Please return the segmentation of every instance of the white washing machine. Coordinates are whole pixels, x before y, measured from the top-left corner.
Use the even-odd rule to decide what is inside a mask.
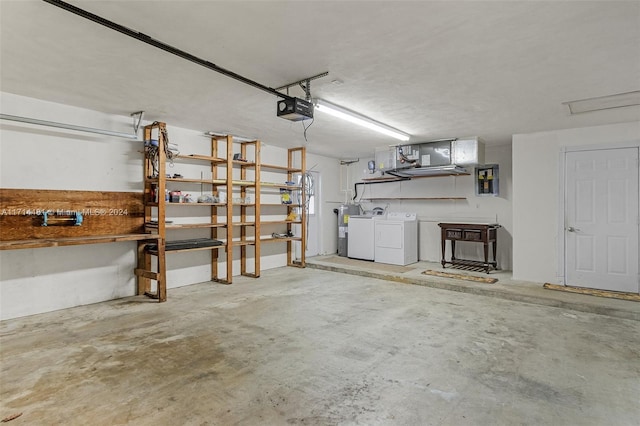
[[[407,265],[418,261],[418,222],[416,213],[396,212],[389,212],[385,219],[374,221],[375,236],[374,241],[375,248],[374,255],[375,262],[398,265]]]
[[[373,261],[375,253],[374,238],[374,232],[375,230],[374,223],[377,217],[369,215],[350,215],[348,225],[348,257],[357,259]]]

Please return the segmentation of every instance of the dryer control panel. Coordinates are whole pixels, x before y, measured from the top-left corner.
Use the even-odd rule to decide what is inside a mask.
[[[401,212],[388,212],[386,220],[405,221],[413,221],[417,220],[417,214],[415,213]]]

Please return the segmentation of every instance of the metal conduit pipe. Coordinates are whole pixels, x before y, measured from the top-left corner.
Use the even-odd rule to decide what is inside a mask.
[[[135,140],[139,140],[137,134],[132,134],[107,130],[93,128],[49,121],[30,118],[4,114],[0,114],[0,119],[5,120],[20,122],[37,125],[60,128],[71,130],[118,137]]]

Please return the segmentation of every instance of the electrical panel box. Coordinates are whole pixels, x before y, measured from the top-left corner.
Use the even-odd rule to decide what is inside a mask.
[[[485,165],[476,167],[475,172],[475,176],[476,196],[499,196],[499,167],[496,163],[492,165]]]

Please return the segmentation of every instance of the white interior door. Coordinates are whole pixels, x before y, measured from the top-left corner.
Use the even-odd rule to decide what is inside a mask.
[[[640,292],[638,247],[639,231],[639,148],[625,148],[567,152],[565,156],[565,249],[566,285],[636,293]]]

